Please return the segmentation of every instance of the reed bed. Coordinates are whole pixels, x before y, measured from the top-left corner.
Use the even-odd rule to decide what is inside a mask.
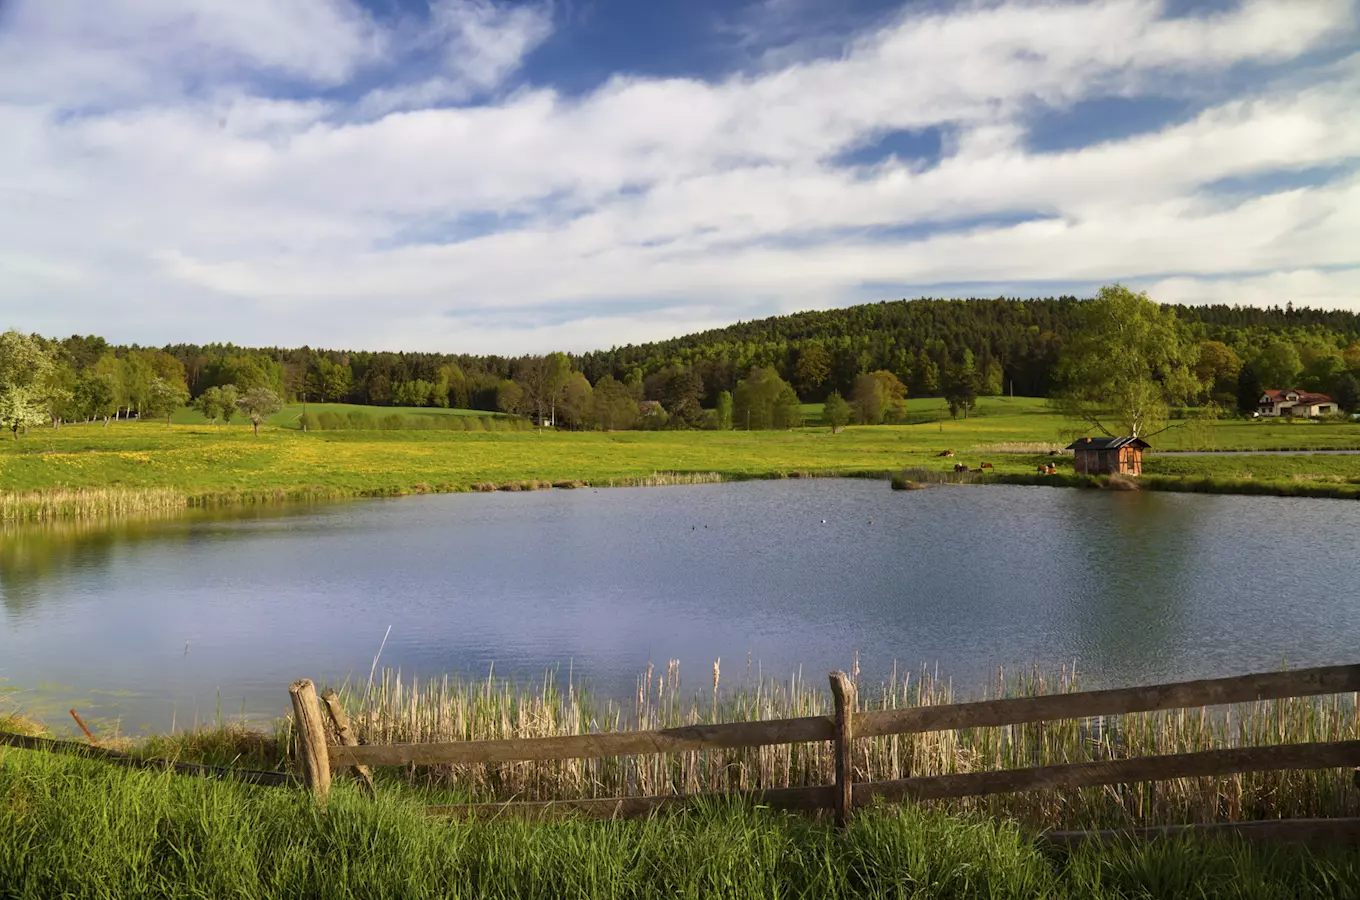
[[[932,469],[921,467],[908,467],[893,473],[892,480],[910,481],[920,484],[981,484],[991,480],[992,476],[989,472],[968,471],[964,472],[956,472],[951,469]]]
[[[179,490],[168,488],[125,489],[121,488],[92,488],[73,490],[55,489],[18,493],[0,493],[0,521],[47,521],[60,519],[121,518],[135,516],[149,516],[185,510],[190,504],[189,497]]]
[[[368,743],[431,742],[554,736],[832,714],[828,687],[797,674],[782,682],[749,673],[734,685],[724,684],[718,663],[700,691],[683,685],[678,660],[662,670],[650,668],[637,680],[635,695],[624,704],[600,698],[571,679],[560,681],[552,672],[532,685],[505,680],[411,679],[389,670],[368,687],[341,691],[361,740]],[[1354,694],[1190,710],[863,739],[856,742],[855,778],[869,781],[1123,758],[1261,744],[1360,739]],[[591,760],[528,762],[489,766],[411,767],[403,777],[425,788],[447,788],[481,800],[533,800],[720,792],[824,784],[833,780],[829,742]],[[1267,773],[1054,792],[1035,792],[932,803],[948,811],[1010,818],[1034,827],[1089,828],[1302,816],[1360,815],[1360,795],[1347,771]],[[895,673],[881,684],[858,683],[857,709],[873,710],[955,703],[949,681],[924,669],[915,675]],[[1064,669],[1051,678],[1035,669],[1016,677],[1001,676],[982,699],[1069,692],[1078,688],[1073,671]]]
[[[650,487],[720,483],[726,480],[720,472],[654,472],[648,475],[614,477],[590,480],[589,485],[596,487]]]

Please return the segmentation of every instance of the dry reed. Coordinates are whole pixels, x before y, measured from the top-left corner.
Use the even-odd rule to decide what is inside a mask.
[[[144,516],[185,510],[190,504],[189,496],[177,490],[166,488],[136,489],[111,488],[71,490],[56,489],[23,493],[0,493],[0,521],[46,521],[60,519],[116,518],[132,516]]]
[[[828,688],[796,674],[785,682],[749,675],[737,686],[721,686],[716,664],[711,688],[694,693],[681,685],[679,661],[671,661],[663,672],[650,668],[638,679],[634,698],[625,704],[601,700],[569,679],[564,684],[550,673],[536,684],[517,684],[491,676],[481,681],[405,679],[390,669],[366,691],[344,691],[360,739],[367,743],[430,742],[553,736],[832,714]],[[1359,739],[1355,695],[1346,695],[1110,717],[863,739],[855,747],[855,778],[868,781],[1133,757],[1262,744]],[[833,778],[829,742],[602,759],[410,768],[406,775],[420,785],[451,788],[478,799],[544,799],[713,792],[825,784]],[[1014,818],[1036,827],[1092,827],[1305,816],[1356,815],[1358,793],[1348,772],[1280,772],[941,801],[932,805]],[[856,701],[861,711],[955,702],[948,682],[927,670],[914,678],[896,674],[880,685],[861,684]],[[999,678],[988,696],[1027,696],[1076,690],[1073,672],[1063,670],[1052,680],[1033,670],[1016,679]]]

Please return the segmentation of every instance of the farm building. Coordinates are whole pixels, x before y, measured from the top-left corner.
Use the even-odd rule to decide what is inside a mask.
[[[1085,437],[1074,442],[1066,448],[1075,452],[1075,473],[1089,475],[1112,474],[1141,475],[1142,452],[1151,446],[1137,437],[1115,437],[1097,438]]]
[[[1270,389],[1265,391],[1258,402],[1258,414],[1262,416],[1275,417],[1289,416],[1294,417],[1313,417],[1336,414],[1339,406],[1330,396],[1293,389],[1281,390]]]

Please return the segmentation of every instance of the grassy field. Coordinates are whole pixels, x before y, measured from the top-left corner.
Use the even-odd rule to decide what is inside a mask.
[[[1356,798],[1348,771],[1277,773],[1017,795],[866,810],[842,833],[822,820],[716,799],[676,813],[629,822],[465,823],[428,820],[420,810],[424,803],[682,790],[693,792],[794,783],[826,783],[830,761],[823,745],[751,752],[719,751],[569,763],[540,762],[486,767],[378,769],[378,802],[364,800],[349,781],[339,781],[324,814],[299,790],[269,789],[115,767],[96,761],[0,748],[0,897],[818,897],[1153,898],[1185,896],[1251,898],[1352,897],[1360,878],[1360,858],[1352,849],[1324,851],[1184,840],[1055,850],[1035,839],[1047,828],[1350,814]],[[580,730],[827,713],[826,691],[797,684],[741,686],[711,706],[705,695],[680,695],[649,676],[640,684],[637,708],[625,711],[552,684],[515,686],[497,682],[402,684],[390,673],[362,697],[347,698],[362,740],[441,740],[574,733]],[[863,740],[854,764],[860,779],[1020,766],[1248,743],[1356,738],[1356,716],[1351,697],[1239,705],[1230,720],[1196,711],[1117,717],[1096,741],[1074,722]],[[133,751],[210,763],[277,769],[289,767],[287,729],[270,736],[228,726],[153,738]],[[945,685],[915,679],[860,692],[866,708],[943,702]],[[1042,692],[1045,686],[1031,677],[1009,683],[1009,694]],[[0,731],[23,727],[0,715]]]
[[[697,473],[729,479],[807,474],[882,475],[908,467],[950,471],[955,463],[992,462],[998,473],[1027,474],[1077,433],[1042,401],[1028,398],[986,398],[969,420],[942,419],[913,425],[851,427],[834,436],[821,426],[778,432],[555,432],[549,429],[514,432],[412,431],[299,432],[295,427],[271,426],[255,438],[248,426],[166,425],[149,421],[36,429],[19,441],[0,441],[0,519],[89,514],[126,502],[105,497],[33,504],[33,493],[103,491],[118,494],[168,489],[183,495],[185,503],[225,503],[445,491],[534,482],[637,483],[660,473]],[[1209,445],[1216,449],[1360,449],[1360,425],[1349,423],[1312,424],[1224,420],[1205,430],[1178,429],[1153,440],[1167,450]],[[1147,460],[1149,474],[1202,475],[1240,479],[1345,481],[1360,475],[1360,457],[1156,457]],[[912,401],[922,414],[938,411],[938,400]],[[460,411],[414,410],[413,415],[458,415]],[[159,493],[151,505],[160,510],[166,498]],[[946,448],[956,452],[953,460],[938,457]],[[1070,469],[1070,458],[1059,457],[1058,466]]]
[[[635,822],[601,822],[461,824],[426,820],[415,802],[389,794],[374,805],[342,785],[322,815],[298,792],[116,769],[99,763],[20,751],[0,751],[0,896],[8,898],[362,898],[771,898],[1037,898],[1095,900],[1142,897],[1313,898],[1350,896],[1360,880],[1360,857],[1352,851],[1310,852],[1301,848],[1264,850],[1233,844],[1172,842],[1048,852],[1011,824],[909,808],[875,810],[860,815],[845,834],[814,821],[744,806],[724,805]]]

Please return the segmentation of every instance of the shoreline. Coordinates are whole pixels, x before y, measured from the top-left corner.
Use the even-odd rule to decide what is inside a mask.
[[[1008,473],[962,473],[913,467],[892,470],[774,469],[763,472],[660,471],[649,474],[550,480],[535,478],[489,481],[394,484],[355,488],[319,484],[290,488],[192,493],[174,488],[56,488],[24,492],[0,492],[0,526],[17,526],[59,521],[140,518],[207,510],[457,493],[500,492],[670,486],[804,478],[845,478],[868,479],[924,487],[944,484],[1007,485],[1290,497],[1351,500],[1360,499],[1360,478],[1344,481],[1263,479],[1201,475],[1144,474],[1135,478],[1079,475],[1066,472],[1049,475]]]

